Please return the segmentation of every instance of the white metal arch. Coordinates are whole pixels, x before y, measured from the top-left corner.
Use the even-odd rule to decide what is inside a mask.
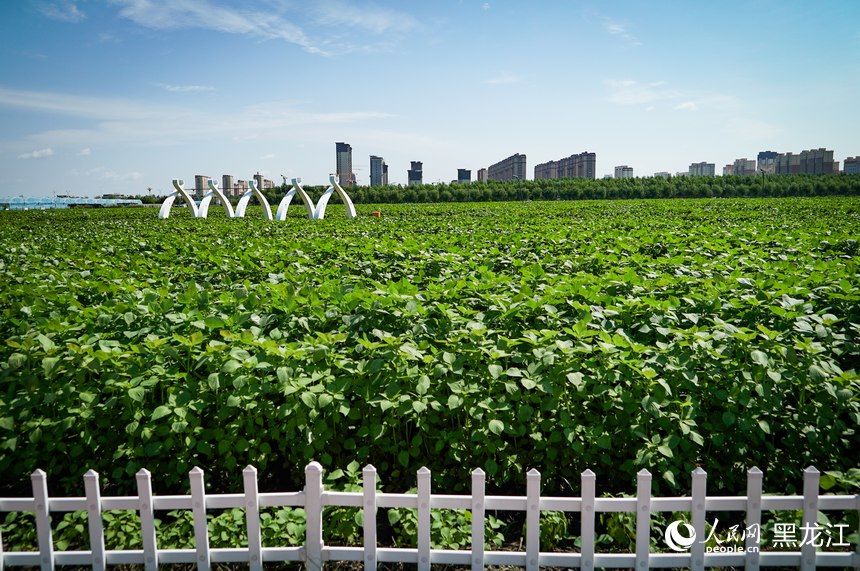
[[[256,180],[250,179],[248,182],[250,188],[242,196],[239,201],[235,210],[234,217],[238,218],[242,218],[245,216],[247,205],[252,197],[256,197],[260,203],[264,210],[264,215],[267,220],[273,220],[273,217],[269,203],[258,187]]]
[[[221,189],[219,189],[217,183],[210,178],[208,181],[209,192],[203,197],[198,208],[197,217],[200,218],[207,218],[209,207],[213,199],[217,199],[222,205],[228,218],[234,218],[234,212],[231,204]]]
[[[193,217],[198,218],[198,210],[197,205],[193,199],[184,188],[184,181],[180,179],[173,179],[172,183],[175,189],[163,202],[159,211],[159,218],[164,219],[168,218],[173,204],[177,197],[181,197],[191,212]]]
[[[347,216],[351,219],[356,217],[356,210],[350,198],[339,184],[339,177],[336,175],[330,175],[330,186],[324,193],[317,204],[314,214],[314,219],[320,220],[325,218],[325,211],[330,198],[333,193],[337,192],[347,209]]]
[[[315,211],[314,203],[301,185],[301,178],[292,178],[292,188],[286,194],[280,202],[275,215],[275,220],[282,221],[286,219],[289,206],[293,198],[298,195],[304,205],[310,219],[314,219]]]

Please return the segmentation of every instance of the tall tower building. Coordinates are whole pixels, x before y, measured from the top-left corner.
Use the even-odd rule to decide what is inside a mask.
[[[235,196],[234,184],[232,175],[223,175],[222,178],[221,189],[225,194],[227,196]]]
[[[418,161],[411,161],[411,169],[408,170],[408,185],[418,185],[423,184],[423,166],[422,162]]]
[[[615,166],[615,179],[624,178],[633,178],[633,168],[626,165]]]
[[[372,155],[370,158],[370,186],[384,186],[388,184],[387,179],[387,166],[382,157]]]
[[[488,167],[488,180],[526,180],[526,155],[518,153]]]
[[[352,149],[349,144],[342,142],[336,142],[336,174],[338,175],[341,186],[346,187],[352,187],[355,181],[355,176],[352,167]]]
[[[471,169],[458,169],[457,183],[462,184],[467,184],[471,182]]]

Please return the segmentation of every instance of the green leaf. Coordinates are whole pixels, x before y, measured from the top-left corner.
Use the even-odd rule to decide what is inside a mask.
[[[766,353],[759,350],[755,350],[751,352],[751,356],[753,363],[766,367],[770,366],[770,360]]]
[[[213,373],[208,376],[207,381],[208,386],[211,390],[216,391],[220,388],[220,379],[218,373]]]
[[[145,391],[144,387],[132,387],[128,392],[128,395],[133,401],[140,402],[144,401]]]
[[[334,398],[331,394],[323,393],[318,396],[317,401],[319,408],[324,408],[333,402]]]
[[[505,370],[500,366],[495,364],[490,364],[488,368],[490,374],[493,379],[498,379]]]
[[[315,393],[308,391],[306,391],[301,394],[300,398],[307,407],[311,409],[316,409],[317,405],[317,397]]]
[[[153,412],[150,418],[151,421],[155,421],[164,417],[171,413],[171,409],[165,405],[161,405],[156,408]]]
[[[232,373],[242,367],[241,363],[235,360],[226,361],[222,367],[221,371],[228,374]]]
[[[204,319],[204,323],[206,328],[211,329],[216,329],[221,328],[225,326],[225,321],[221,317],[215,316],[209,316]]]
[[[412,401],[412,406],[413,410],[417,413],[421,413],[425,411],[427,407],[426,404],[420,401]]]
[[[494,419],[489,421],[488,428],[493,434],[500,435],[504,430],[504,423],[498,419]]]

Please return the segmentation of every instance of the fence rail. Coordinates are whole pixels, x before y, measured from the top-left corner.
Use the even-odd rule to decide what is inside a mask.
[[[283,493],[259,493],[256,469],[250,466],[243,470],[243,493],[208,495],[205,490],[203,470],[195,468],[189,473],[191,495],[153,495],[151,474],[144,469],[137,473],[137,496],[101,497],[98,474],[91,470],[84,475],[85,497],[52,498],[48,495],[46,474],[39,469],[32,474],[33,498],[0,498],[0,512],[34,512],[39,552],[10,552],[0,536],[0,571],[14,566],[38,566],[45,570],[64,565],[88,566],[101,571],[108,565],[139,564],[152,571],[162,564],[194,564],[207,571],[213,563],[245,563],[254,571],[262,570],[264,562],[304,562],[308,571],[320,571],[325,561],[362,561],[366,571],[374,571],[380,562],[414,563],[420,571],[429,571],[431,563],[466,566],[478,571],[489,565],[518,566],[533,571],[541,567],[594,568],[632,568],[638,571],[653,567],[703,569],[707,567],[798,567],[803,570],[827,567],[860,569],[860,544],[852,551],[821,551],[814,541],[802,542],[799,551],[760,551],[761,533],[746,535],[743,553],[707,553],[704,541],[691,544],[689,552],[651,553],[651,514],[662,512],[689,512],[696,538],[705,537],[707,512],[744,512],[747,526],[761,526],[762,510],[802,510],[804,526],[817,526],[818,511],[860,511],[860,495],[819,495],[819,472],[813,467],[804,471],[803,495],[769,496],[762,495],[763,473],[755,467],[748,471],[746,496],[706,496],[706,472],[699,468],[692,472],[691,497],[651,497],[651,474],[644,469],[638,473],[636,498],[596,498],[596,475],[588,469],[581,476],[581,497],[541,497],[539,472],[532,470],[526,474],[526,496],[494,496],[485,494],[485,474],[480,468],[471,473],[471,495],[431,494],[430,470],[423,468],[417,472],[417,494],[382,493],[377,490],[377,472],[373,466],[364,467],[362,492],[337,492],[324,490],[322,466],[314,461],[307,466],[304,491]],[[269,507],[300,507],[306,511],[306,535],[304,546],[262,547],[260,509]],[[431,550],[430,532],[432,509],[462,509],[472,511],[472,550]],[[525,551],[485,551],[484,525],[487,510],[526,512]],[[540,551],[540,511],[579,512],[581,547],[580,553]],[[634,553],[595,553],[595,524],[597,513],[626,512],[635,514],[636,546]],[[379,508],[409,508],[417,510],[417,548],[378,547],[376,513]],[[323,508],[331,506],[362,508],[363,547],[326,546],[323,541]],[[248,538],[246,547],[209,548],[206,510],[244,508]],[[139,513],[143,550],[105,550],[102,511],[129,510]],[[193,515],[195,549],[158,549],[154,514],[170,510],[189,510]],[[55,551],[50,513],[87,512],[90,551]]]

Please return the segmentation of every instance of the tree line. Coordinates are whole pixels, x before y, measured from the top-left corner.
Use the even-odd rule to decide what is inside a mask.
[[[393,185],[379,187],[357,186],[346,190],[356,204],[513,201],[558,200],[643,199],[666,198],[849,196],[860,196],[860,176],[839,174],[827,175],[799,175],[740,176],[705,176],[643,177],[619,179],[572,179],[495,181],[446,184],[428,184],[408,186]],[[262,191],[271,205],[276,205],[289,189],[290,185],[281,185]],[[304,186],[315,203],[326,190],[327,186]],[[140,196],[146,202],[162,202],[164,197]],[[335,193],[332,202],[340,201]],[[230,198],[235,205],[239,198]]]

